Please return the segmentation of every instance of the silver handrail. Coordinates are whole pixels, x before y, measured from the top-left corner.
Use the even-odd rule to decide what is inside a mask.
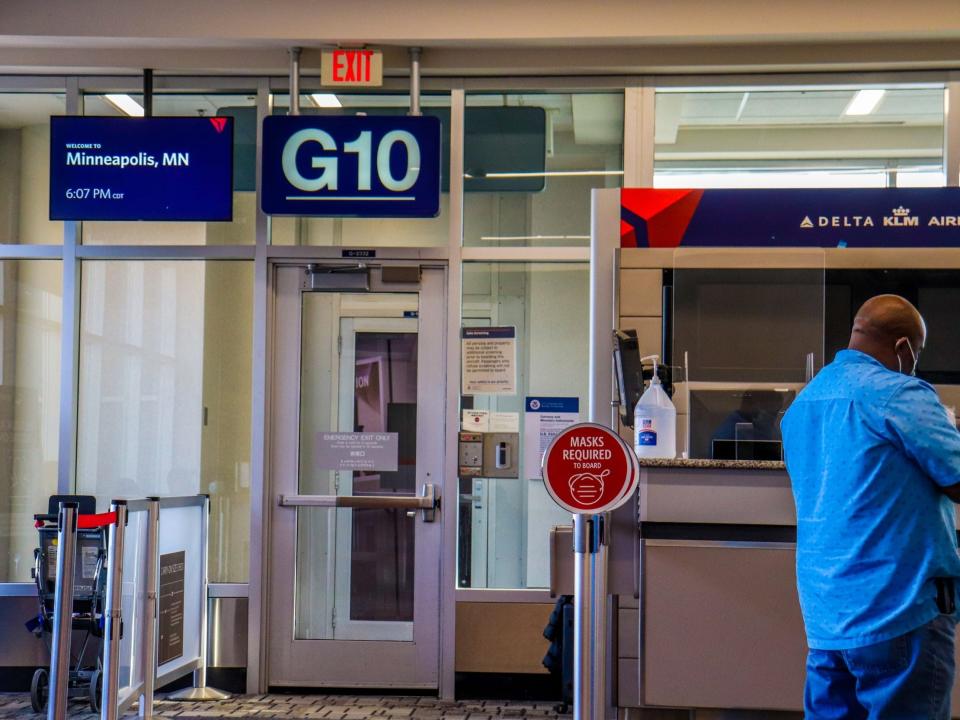
[[[78,502],[63,502],[59,504],[56,573],[56,580],[53,625],[53,634],[47,705],[47,720],[64,720],[67,716],[67,705],[70,680],[71,639],[74,590],[74,573],[76,553]],[[46,576],[39,576],[41,584],[47,582]]]
[[[108,536],[109,562],[107,576],[107,594],[104,614],[105,620],[103,654],[103,688],[101,702],[101,720],[116,720],[119,714],[118,701],[120,666],[120,652],[122,617],[122,594],[124,549],[128,507],[126,500],[112,500],[111,511],[116,513],[116,521],[109,526]]]
[[[280,495],[278,499],[279,507],[318,507],[341,508],[422,510],[425,522],[433,522],[433,515],[440,505],[440,498],[435,485],[427,482],[423,487],[421,496],[375,495],[353,496],[325,495]]]

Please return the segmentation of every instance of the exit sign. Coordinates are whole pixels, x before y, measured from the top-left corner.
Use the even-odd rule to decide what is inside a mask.
[[[383,84],[383,56],[381,51],[377,51],[365,49],[337,49],[330,51],[323,51],[321,61],[321,84],[326,87],[357,87],[361,86],[378,87]]]

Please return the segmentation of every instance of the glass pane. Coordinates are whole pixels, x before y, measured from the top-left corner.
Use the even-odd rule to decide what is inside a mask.
[[[46,512],[49,496],[57,493],[61,334],[62,326],[62,264],[58,261],[0,260],[0,428],[0,519],[0,582],[30,582],[34,551],[38,544],[37,533],[33,526],[33,514]]]
[[[678,428],[686,435],[677,442],[691,458],[782,460],[779,420],[797,394],[824,364],[825,326],[825,283],[824,254],[821,250],[790,250],[772,257],[766,250],[762,259],[754,251],[679,250],[674,253],[674,271],[665,277],[666,292],[672,292],[672,314],[667,323],[673,335],[663,364],[671,366],[675,398],[686,401],[688,417],[678,414]]]
[[[622,93],[590,93],[568,94],[535,93],[469,95],[466,102],[464,152],[464,245],[502,246],[589,245],[591,189],[620,187],[623,174],[623,126],[624,106]]]
[[[940,87],[899,87],[885,88],[806,88],[772,89],[741,88],[674,91],[662,90],[656,94],[654,186],[663,188],[878,187],[934,184],[934,177],[943,185],[944,88]]]
[[[417,320],[408,316],[419,308],[416,294],[353,295],[329,293],[304,293],[302,311],[299,493],[348,496],[412,496],[416,494],[417,388],[418,345]],[[297,543],[296,638],[309,639],[412,640],[415,532],[418,517],[408,517],[405,510],[378,508],[351,509],[301,508],[298,513]]]
[[[441,187],[440,210],[438,217],[425,219],[277,217],[270,217],[270,235],[272,244],[287,245],[399,247],[446,246],[448,239],[450,116],[450,100],[448,94],[438,95],[423,94],[421,98],[422,114],[439,117],[441,124]],[[409,109],[409,95],[327,93],[302,94],[300,103],[301,115],[351,115],[357,113],[372,115],[406,115]],[[286,114],[289,106],[289,94],[274,95],[274,114]]]
[[[63,244],[63,222],[49,220],[49,182],[50,116],[65,114],[65,95],[61,93],[0,93],[0,244]]]
[[[81,232],[83,244],[114,245],[222,245],[255,243],[256,195],[256,136],[257,126],[255,94],[203,94],[199,93],[154,95],[154,116],[225,116],[234,118],[233,218],[232,222],[137,222],[117,221],[83,222]],[[143,97],[138,94],[122,95],[89,95],[84,98],[84,114],[92,116],[122,116],[130,114],[119,107],[118,103],[132,103],[130,111],[142,110]]]
[[[577,398],[582,418],[586,416],[588,389],[588,337],[589,277],[588,265],[574,263],[530,264],[463,263],[463,326],[515,326],[518,350],[517,392],[516,396],[490,395],[462,396],[462,408],[519,414],[520,458],[526,457],[524,400],[526,396]],[[548,552],[549,531],[555,525],[570,523],[570,515],[559,508],[547,495],[539,475],[539,463],[520,462],[520,479],[468,478],[461,480],[459,512],[458,582],[461,587],[490,588],[546,587],[549,583]]]
[[[84,261],[82,265],[77,472],[77,491],[96,495],[103,506],[112,498],[206,494],[211,496],[209,578],[216,582],[246,582],[249,572],[249,505],[253,263],[230,261]]]

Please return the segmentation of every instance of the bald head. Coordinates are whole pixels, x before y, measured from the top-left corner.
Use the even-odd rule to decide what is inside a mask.
[[[908,301],[900,296],[887,294],[875,296],[862,305],[855,317],[848,348],[869,354],[890,369],[911,373],[914,367],[916,358],[926,342],[926,326],[918,310]]]

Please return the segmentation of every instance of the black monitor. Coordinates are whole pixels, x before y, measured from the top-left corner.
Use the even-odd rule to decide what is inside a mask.
[[[615,379],[617,386],[621,421],[625,427],[633,427],[633,409],[644,390],[643,371],[636,330],[614,330],[614,341]]]

